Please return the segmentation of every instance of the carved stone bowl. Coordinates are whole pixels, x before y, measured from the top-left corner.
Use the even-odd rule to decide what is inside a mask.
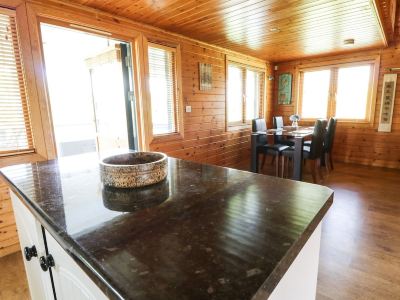
[[[165,179],[167,175],[168,163],[167,165],[168,160],[165,154],[157,152],[132,152],[112,156],[102,159],[100,163],[100,169],[101,179],[104,185],[107,186],[119,188],[133,188],[146,186],[157,183]]]

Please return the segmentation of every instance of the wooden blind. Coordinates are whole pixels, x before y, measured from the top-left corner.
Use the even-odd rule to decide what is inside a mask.
[[[175,49],[170,47],[154,44],[150,44],[148,52],[150,89],[152,113],[153,131],[154,135],[173,133],[177,132],[177,103],[176,80],[176,60]]]
[[[22,64],[18,42],[16,27],[15,15],[13,11],[0,9],[0,105],[0,156],[10,155],[25,152],[32,152],[34,151],[29,109],[25,88]]]

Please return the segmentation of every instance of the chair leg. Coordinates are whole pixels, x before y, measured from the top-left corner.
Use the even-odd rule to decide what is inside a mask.
[[[266,156],[266,154],[263,154],[262,164],[261,165],[261,169],[263,169],[265,164]]]
[[[284,174],[285,160],[285,156],[282,155],[281,158],[281,177],[284,178]]]
[[[313,181],[313,183],[317,183],[317,176],[316,172],[317,164],[316,160],[311,160],[310,163],[310,167],[312,175]]]
[[[317,176],[322,180],[324,180],[324,177],[321,171],[321,160],[319,157],[317,160],[317,170],[316,168]]]
[[[332,153],[330,152],[328,153],[329,157],[329,161],[331,170],[334,170],[333,161],[332,157]]]
[[[286,178],[287,178],[291,177],[288,175],[290,174],[289,171],[290,164],[291,160],[290,162],[290,158],[289,156],[286,160],[288,161],[285,163],[285,170]]]
[[[329,154],[327,152],[324,154],[325,158],[325,167],[328,175],[330,172],[330,165],[329,158]]]
[[[294,158],[290,157],[289,159],[288,170],[288,177],[290,177],[289,173],[290,174],[293,174],[294,166]]]
[[[279,177],[279,152],[273,157],[275,158],[276,172],[276,177]]]
[[[271,165],[273,165],[276,159],[276,156],[272,156]]]

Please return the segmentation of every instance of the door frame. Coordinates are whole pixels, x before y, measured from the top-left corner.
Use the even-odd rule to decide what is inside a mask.
[[[81,9],[77,7],[72,7],[61,4],[57,5],[32,3],[28,2],[26,6],[29,33],[31,41],[32,56],[40,109],[42,116],[46,121],[43,128],[47,147],[47,159],[53,159],[57,158],[57,153],[51,109],[47,80],[40,24],[42,22],[85,32],[122,41],[130,44],[130,52],[133,77],[131,84],[137,100],[139,100],[135,102],[137,126],[138,151],[147,149],[144,139],[143,129],[144,130],[142,117],[143,113],[142,104],[140,100],[143,93],[143,80],[140,80],[143,67],[141,62],[142,42],[142,33],[133,29],[122,21],[114,19],[100,18],[97,12],[92,12]]]

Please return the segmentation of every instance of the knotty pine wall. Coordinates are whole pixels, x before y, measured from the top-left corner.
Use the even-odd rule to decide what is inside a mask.
[[[296,93],[298,85],[296,73],[297,68],[304,64],[319,62],[323,64],[324,61],[335,59],[352,58],[356,61],[358,57],[380,54],[381,58],[376,102],[374,120],[372,127],[367,127],[355,124],[347,124],[338,122],[338,124],[333,153],[334,160],[338,161],[355,163],[374,166],[380,166],[394,168],[400,168],[400,77],[397,82],[393,121],[391,133],[382,133],[377,131],[379,120],[381,101],[383,75],[390,72],[385,69],[391,67],[400,67],[400,39],[398,39],[394,45],[385,49],[359,52],[338,56],[329,56],[321,58],[297,60],[298,61],[285,62],[277,64],[279,70],[275,72],[275,78],[278,78],[279,74],[290,72],[293,74],[293,93],[291,105],[278,105],[276,97],[278,86],[277,80],[275,80],[273,108],[274,114],[284,116],[286,123],[290,123],[288,117],[296,111],[297,99]]]
[[[225,127],[226,88],[225,77],[225,53],[199,45],[184,42],[181,46],[182,74],[183,106],[189,105],[193,108],[191,113],[183,112],[184,126],[184,139],[155,143],[150,144],[150,150],[164,152],[171,156],[199,162],[232,167],[242,166],[249,162],[250,154],[250,137],[251,129],[249,128],[243,130],[227,131]],[[199,62],[212,64],[213,89],[206,91],[199,91]],[[273,85],[267,81],[267,102],[271,104]],[[272,106],[268,105],[263,113],[270,115],[272,110]],[[271,66],[267,65],[267,77],[271,72]],[[237,55],[240,59],[250,59],[245,56]]]
[[[49,1],[39,3],[21,0],[16,0],[15,5],[20,5],[21,17],[24,23],[19,23],[21,39],[25,41],[23,45],[27,53],[24,57],[25,71],[31,88],[37,88],[38,102],[31,101],[31,111],[40,111],[39,103],[46,108],[45,92],[41,83],[41,77],[30,68],[32,58],[40,67],[42,58],[38,50],[40,42],[32,26],[38,26],[34,19],[25,21],[25,12],[28,11],[31,19],[37,12],[63,20],[72,15],[84,23],[91,19],[97,26],[107,24],[112,32],[116,26],[123,28],[121,34],[128,33],[130,29],[153,37],[161,41],[165,38],[167,41],[179,44],[181,49],[181,62],[183,105],[192,105],[192,112],[183,114],[183,125],[184,135],[182,139],[171,140],[150,144],[150,149],[164,152],[171,156],[200,162],[232,167],[240,165],[249,166],[250,152],[250,128],[233,131],[226,131],[225,124],[225,65],[226,55],[236,57],[242,61],[256,62],[266,64],[268,70],[266,77],[271,71],[270,67],[266,62],[241,54],[203,43],[138,23],[105,14],[99,11],[88,9],[82,6],[53,3]],[[0,257],[18,251],[19,246],[11,204],[7,186],[0,178]],[[55,150],[52,143],[50,126],[42,124],[51,124],[49,116],[44,112],[42,116],[46,122],[39,123],[37,118],[32,118],[32,124],[38,126],[37,130],[45,132],[45,139],[35,138],[37,149],[39,140],[45,144],[49,144],[49,149],[30,155],[20,155],[0,159],[0,167],[20,163],[42,160],[54,157]],[[199,91],[199,80],[198,67],[199,62],[211,63],[213,67],[213,88],[209,91]],[[266,88],[266,94],[269,101],[272,97],[273,87],[269,81]],[[263,113],[271,114],[272,108],[269,104]],[[29,35],[32,40],[27,44]]]

